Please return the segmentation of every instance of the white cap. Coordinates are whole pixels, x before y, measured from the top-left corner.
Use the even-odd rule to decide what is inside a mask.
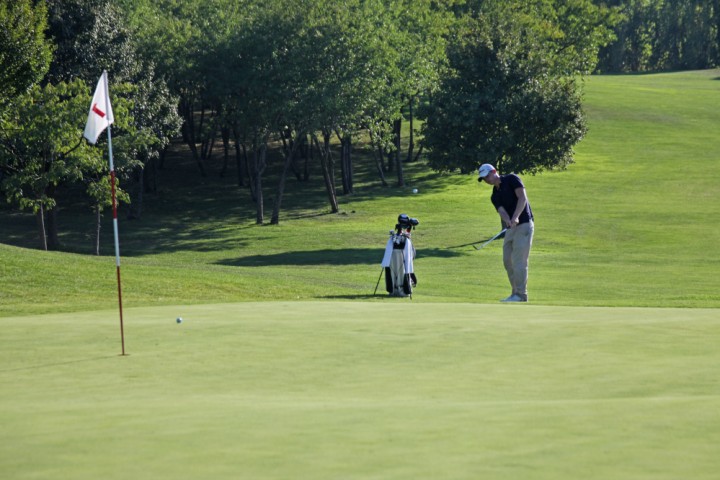
[[[489,174],[496,171],[493,165],[487,163],[481,165],[478,170],[478,174],[479,176],[478,181],[480,182],[481,181]]]

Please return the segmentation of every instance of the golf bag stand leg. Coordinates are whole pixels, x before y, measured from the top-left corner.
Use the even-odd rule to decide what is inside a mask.
[[[373,295],[376,295],[379,284],[383,274],[383,272],[385,269],[386,268],[382,267],[381,268],[380,274],[377,281],[376,286],[374,290]]]

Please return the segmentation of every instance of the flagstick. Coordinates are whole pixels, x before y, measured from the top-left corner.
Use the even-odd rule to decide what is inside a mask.
[[[111,185],[113,217],[114,240],[115,248],[119,306],[121,339],[122,347],[122,356],[126,355],[125,348],[123,318],[121,286],[120,261],[117,212],[116,189],[116,178],[113,161],[112,148],[112,140],[110,123],[107,128],[108,139],[109,162]],[[105,92],[106,112],[110,112],[107,72],[103,71],[103,76],[105,76]]]

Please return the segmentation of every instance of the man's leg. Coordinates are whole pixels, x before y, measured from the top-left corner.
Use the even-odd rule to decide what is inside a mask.
[[[503,243],[503,264],[506,271],[511,288],[511,296],[516,294],[514,277],[515,271],[513,267],[513,241],[515,234],[515,228],[506,230],[506,232]]]
[[[509,276],[512,275],[511,279],[513,287],[513,293],[519,296],[526,302],[528,298],[527,285],[528,278],[529,256],[534,233],[534,226],[532,222],[517,225],[512,229],[513,233],[512,249],[510,253],[512,274],[508,273]]]

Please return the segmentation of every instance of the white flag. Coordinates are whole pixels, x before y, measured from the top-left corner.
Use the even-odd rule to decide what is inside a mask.
[[[99,136],[108,126],[114,122],[114,118],[108,92],[107,72],[104,71],[97,85],[91,104],[84,132],[84,136],[91,144],[95,144]]]

